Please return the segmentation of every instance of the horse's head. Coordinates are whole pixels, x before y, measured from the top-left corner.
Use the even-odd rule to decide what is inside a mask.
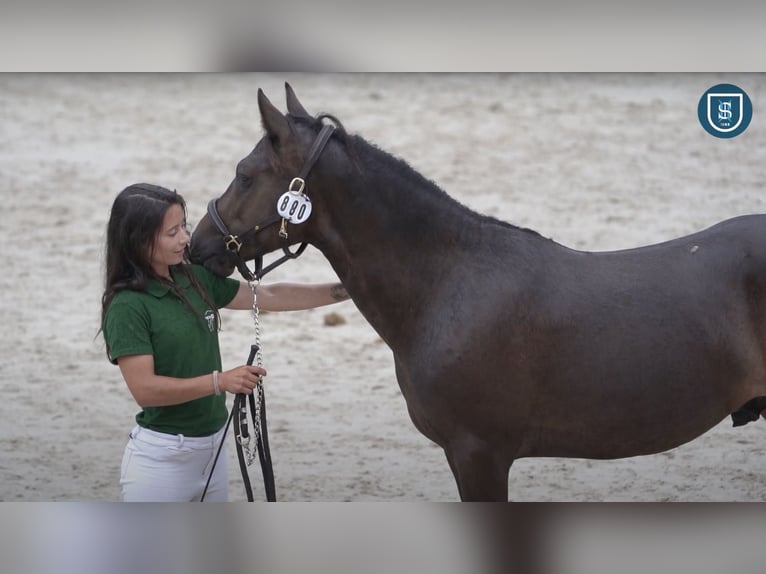
[[[269,252],[301,242],[309,242],[315,218],[311,194],[314,163],[318,160],[332,131],[332,127],[324,127],[319,119],[312,118],[298,100],[290,86],[286,84],[288,115],[282,114],[259,89],[257,99],[265,134],[252,151],[237,164],[235,176],[222,196],[210,203],[207,213],[199,223],[192,237],[191,248],[192,261],[202,264],[217,274],[225,276],[230,274],[240,259],[246,261],[256,259]]]

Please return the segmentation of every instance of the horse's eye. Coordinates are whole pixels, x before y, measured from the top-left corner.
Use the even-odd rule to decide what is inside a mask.
[[[237,174],[237,178],[238,182],[241,186],[245,188],[249,187],[252,183],[253,179],[252,177],[244,174]]]

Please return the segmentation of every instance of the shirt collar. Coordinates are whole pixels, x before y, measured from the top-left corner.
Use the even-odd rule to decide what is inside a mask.
[[[170,286],[152,278],[147,285],[147,292],[157,298],[161,298],[167,294],[170,290]],[[191,284],[190,279],[176,268],[171,268],[171,274],[177,286],[183,290],[187,289]]]

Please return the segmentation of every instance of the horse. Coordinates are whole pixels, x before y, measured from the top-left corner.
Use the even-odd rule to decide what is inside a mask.
[[[569,248],[536,232],[472,211],[403,161],[345,129],[336,117],[309,115],[290,85],[285,83],[287,110],[285,115],[258,89],[257,100],[264,134],[253,150],[237,164],[235,177],[198,224],[191,241],[191,258],[219,275],[228,276],[236,266],[282,248],[288,258],[295,243],[310,244],[323,252],[358,309],[393,353],[395,374],[414,427],[443,449],[462,501],[507,501],[510,466],[522,457],[562,457],[612,459],[659,453],[692,441],[730,415],[737,426],[766,416],[766,214],[737,216],[689,235],[656,244],[623,250],[590,252]],[[288,203],[304,211],[301,220],[284,211]]]

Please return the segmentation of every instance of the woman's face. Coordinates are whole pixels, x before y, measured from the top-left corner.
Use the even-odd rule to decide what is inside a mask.
[[[169,266],[178,264],[183,261],[185,249],[190,239],[190,235],[187,231],[183,208],[179,205],[173,204],[168,208],[159,231],[155,239],[153,250],[150,256],[152,267],[158,275],[169,278]]]

